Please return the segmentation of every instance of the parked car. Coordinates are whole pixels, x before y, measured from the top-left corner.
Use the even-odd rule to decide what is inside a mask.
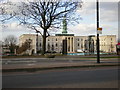
[[[120,44],[119,42],[116,46],[117,51],[116,49],[117,52],[117,55],[120,55]]]

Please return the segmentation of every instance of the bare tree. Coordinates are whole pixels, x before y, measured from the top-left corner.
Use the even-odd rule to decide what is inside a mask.
[[[4,40],[4,45],[9,48],[11,54],[14,53],[15,53],[16,46],[17,42],[17,38],[15,37],[16,36],[11,35],[7,36]]]
[[[17,5],[17,10],[12,11],[11,14],[9,11],[9,16],[7,15],[8,17],[8,19],[4,19],[3,21],[8,20],[9,18],[13,18],[14,17],[21,22],[19,23],[22,24],[26,25],[30,28],[31,28],[36,31],[36,32],[41,34],[43,38],[43,44],[42,48],[43,46],[42,54],[45,54],[46,48],[46,39],[49,34],[50,33],[48,33],[50,29],[54,27],[58,28],[61,26],[59,26],[64,16],[66,16],[66,20],[71,20],[75,21],[79,20],[78,17],[72,17],[73,14],[78,7],[78,6],[81,7],[82,5],[80,1],[78,2],[71,2],[71,0],[70,1],[66,1],[62,2],[58,0],[59,1],[53,2],[52,2],[49,0],[46,2],[43,1],[45,0],[35,0],[37,1],[33,2],[28,1],[27,3],[25,2],[21,2],[21,4]],[[0,14],[6,15],[6,12],[4,7],[2,8],[1,9],[2,13]],[[42,31],[39,29],[42,28]],[[15,12],[18,11],[20,12]]]

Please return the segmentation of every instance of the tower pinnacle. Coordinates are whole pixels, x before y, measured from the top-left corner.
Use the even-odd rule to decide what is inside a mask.
[[[63,21],[63,29],[62,34],[67,34],[67,25],[66,16],[64,16]]]

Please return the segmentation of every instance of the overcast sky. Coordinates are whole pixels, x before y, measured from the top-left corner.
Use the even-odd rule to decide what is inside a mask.
[[[77,10],[78,11],[76,12],[80,14],[82,19],[81,19],[80,23],[73,26],[74,25],[69,25],[68,28],[68,32],[71,33],[75,34],[75,36],[81,36],[96,35],[97,31],[96,33],[96,2],[83,2],[83,7],[81,9]],[[118,2],[100,2],[100,27],[102,27],[103,28],[101,36],[102,35],[117,35],[118,37]],[[15,21],[7,24],[9,26],[2,28],[1,26],[0,29],[2,33],[2,35],[1,39],[2,39],[9,35],[15,35],[16,37],[20,37],[19,36],[26,33],[27,34],[33,33],[35,32],[31,30],[26,28],[23,26],[19,26],[17,20],[15,23]],[[61,33],[62,30],[59,30],[55,32],[54,31],[49,33],[52,33],[50,34]]]

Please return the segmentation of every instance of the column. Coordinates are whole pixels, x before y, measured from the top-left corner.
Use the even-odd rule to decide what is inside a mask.
[[[75,48],[74,37],[73,38],[73,52],[75,52]]]
[[[71,37],[71,52],[73,52],[73,37]]]
[[[70,52],[72,52],[72,38],[70,36]]]
[[[69,39],[69,52],[71,52],[71,45],[70,36]]]
[[[67,41],[68,41],[67,45],[68,43],[68,52],[70,52],[70,38],[69,36]]]
[[[69,44],[69,40],[67,36],[67,51],[68,53]]]
[[[72,52],[74,52],[73,45],[74,47],[73,43],[74,45],[73,40],[73,36],[72,39]]]

